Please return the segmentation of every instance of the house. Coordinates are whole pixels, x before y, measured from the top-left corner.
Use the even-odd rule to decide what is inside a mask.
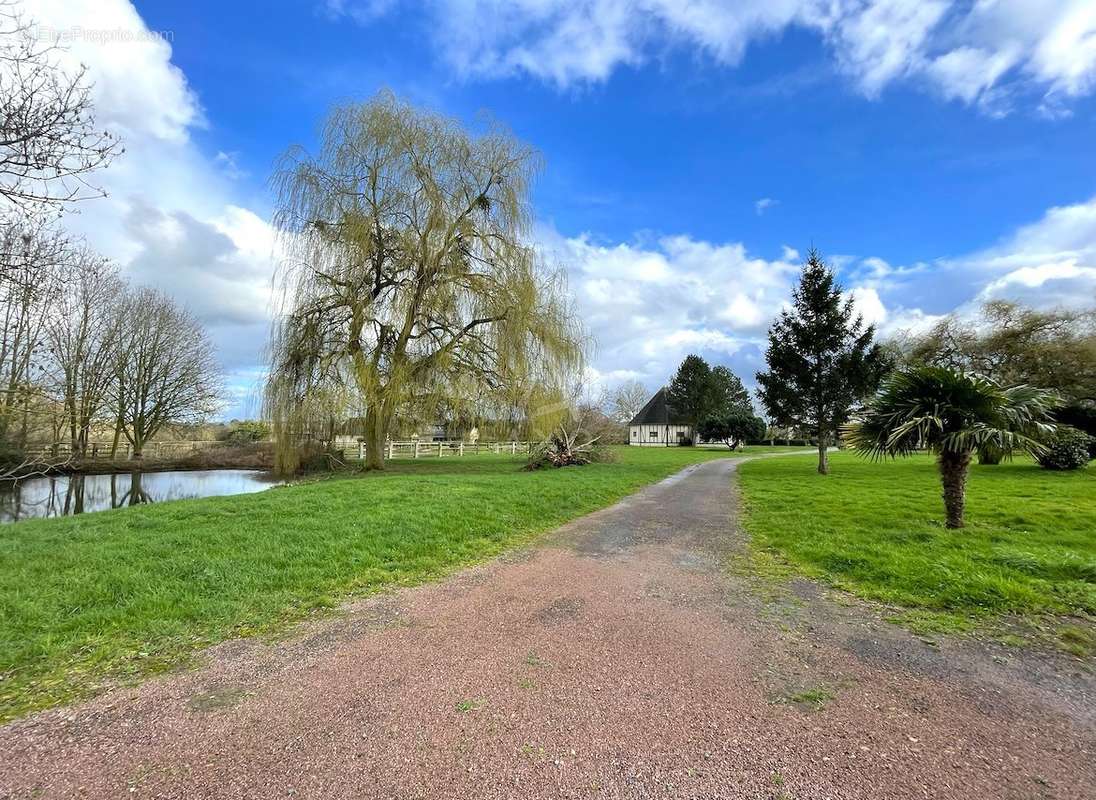
[[[691,424],[669,404],[667,388],[662,388],[651,398],[629,423],[629,444],[639,446],[674,446],[684,443],[695,443],[695,432]]]

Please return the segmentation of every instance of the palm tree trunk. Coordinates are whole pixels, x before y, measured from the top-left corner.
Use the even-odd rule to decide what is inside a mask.
[[[938,463],[943,489],[942,495],[946,512],[946,527],[950,529],[964,528],[965,488],[972,458],[972,452],[943,451],[939,456]]]

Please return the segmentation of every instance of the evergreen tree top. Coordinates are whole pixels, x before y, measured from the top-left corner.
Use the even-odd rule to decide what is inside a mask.
[[[759,395],[766,410],[776,424],[810,430],[821,437],[828,436],[847,420],[855,403],[874,391],[887,366],[882,351],[874,341],[874,331],[855,310],[851,299],[845,299],[834,274],[817,250],[811,249],[793,294],[791,309],[784,310],[770,328],[766,353],[768,371],[758,373]]]

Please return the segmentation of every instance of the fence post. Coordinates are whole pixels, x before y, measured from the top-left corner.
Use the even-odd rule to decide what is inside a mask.
[[[438,456],[440,459],[443,455],[443,442],[439,441],[438,446]]]
[[[389,440],[388,445],[388,460],[392,460],[394,456],[394,442],[391,440]]]
[[[414,445],[414,458],[419,458],[419,444],[420,444],[418,440],[415,440]]]
[[[365,460],[365,443],[362,441],[358,441],[358,460]]]
[[[516,453],[516,441],[512,442],[511,443],[511,455],[517,454]]]

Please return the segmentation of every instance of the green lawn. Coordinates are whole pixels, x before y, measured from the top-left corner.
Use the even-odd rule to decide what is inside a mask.
[[[623,448],[618,448],[616,462],[559,470],[522,472],[522,458],[489,455],[397,462],[385,473],[323,480],[249,495],[183,501],[103,512],[64,519],[28,521],[0,527],[0,720],[91,693],[106,680],[137,677],[177,665],[199,648],[234,636],[272,630],[345,597],[394,585],[419,583],[488,557],[575,517],[606,505],[693,462],[729,455],[692,448]]]
[[[956,532],[944,529],[939,479],[929,455],[876,464],[849,453],[833,454],[831,475],[818,476],[814,458],[759,460],[742,465],[740,479],[746,511],[746,526],[758,549],[777,554],[799,570],[867,598],[942,614],[941,619],[956,622],[1004,614],[1096,614],[1096,468],[1067,474],[1045,471],[1024,459],[994,467],[974,466],[968,487],[967,527]]]

